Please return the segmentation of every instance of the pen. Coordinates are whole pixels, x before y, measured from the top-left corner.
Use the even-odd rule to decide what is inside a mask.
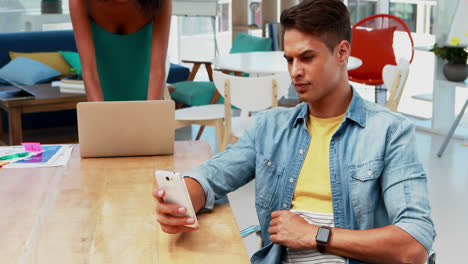
[[[22,157],[24,157],[30,154],[29,152],[21,152],[23,153],[18,153],[4,156],[0,157],[0,160],[5,160],[17,158]]]

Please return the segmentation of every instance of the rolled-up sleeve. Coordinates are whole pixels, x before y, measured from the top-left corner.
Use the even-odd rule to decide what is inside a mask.
[[[184,174],[184,176],[192,178],[200,183],[205,193],[205,197],[206,201],[203,209],[212,209],[216,200],[223,197],[227,194],[246,184],[254,178],[255,174],[255,132],[256,122],[254,122],[243,134],[236,144],[228,146],[225,151],[218,154],[189,173]]]
[[[404,119],[390,131],[387,137],[388,142],[385,154],[385,168],[381,180],[383,195],[389,218],[391,223],[407,232],[426,248],[429,253],[436,234],[431,216],[431,209],[429,199],[426,174],[422,166],[417,157],[415,143],[414,126],[408,120]]]

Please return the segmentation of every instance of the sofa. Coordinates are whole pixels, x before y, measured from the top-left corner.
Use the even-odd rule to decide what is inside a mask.
[[[22,32],[12,33],[0,33],[0,69],[10,61],[9,51],[21,52],[46,52],[69,51],[77,51],[75,41],[74,35],[72,30],[62,30],[60,31]],[[77,125],[76,110],[67,110],[65,111],[45,112],[37,113],[23,114],[23,129],[33,129],[53,127]],[[167,82],[171,83],[188,80],[187,79],[191,71],[186,67],[171,63]],[[2,111],[3,127],[3,131],[8,131],[8,117],[6,113]],[[0,84],[1,86],[6,84]]]

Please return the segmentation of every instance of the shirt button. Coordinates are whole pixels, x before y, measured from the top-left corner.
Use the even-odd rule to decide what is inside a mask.
[[[368,172],[368,176],[371,176],[372,175],[372,171],[370,169]]]
[[[272,164],[271,160],[270,162],[269,160],[267,163],[268,166],[271,166]]]
[[[301,154],[305,153],[304,152],[303,149],[300,149],[299,152]]]
[[[287,208],[287,205],[285,204],[283,204],[283,208]]]
[[[293,177],[292,179],[291,177],[289,180],[290,183],[293,183],[294,181]]]

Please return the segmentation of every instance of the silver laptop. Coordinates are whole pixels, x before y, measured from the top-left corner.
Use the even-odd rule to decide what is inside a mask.
[[[5,81],[15,87],[19,89],[17,90],[12,90],[7,87],[5,91],[4,89],[6,88],[0,88],[0,100],[3,101],[22,100],[29,99],[33,99],[37,97],[35,93],[28,89],[8,79],[0,77],[0,79]]]
[[[101,157],[124,156],[163,155],[173,154],[174,148],[174,136],[175,122],[174,115],[175,109],[173,100],[162,100],[158,101],[132,101],[110,102],[83,102],[77,104],[78,127],[80,151],[81,157]]]

